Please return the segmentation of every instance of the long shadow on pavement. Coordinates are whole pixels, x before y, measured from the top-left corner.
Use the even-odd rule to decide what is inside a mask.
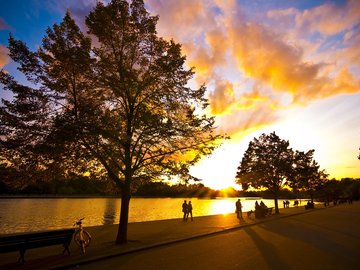
[[[270,269],[291,269],[288,265],[284,263],[277,253],[274,245],[268,242],[263,239],[250,227],[245,227],[243,230],[251,237],[261,253],[269,268]]]

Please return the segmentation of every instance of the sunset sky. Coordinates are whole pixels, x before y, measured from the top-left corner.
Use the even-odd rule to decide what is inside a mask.
[[[290,141],[290,146],[297,150],[307,151],[315,148],[315,159],[333,178],[360,177],[360,160],[356,159],[359,154],[360,138],[360,0],[345,1],[291,0],[286,1],[256,0],[225,1],[221,0],[145,0],[146,8],[154,15],[159,15],[158,34],[166,38],[172,38],[183,45],[183,52],[187,57],[187,65],[195,67],[196,76],[191,83],[195,87],[205,82],[210,103],[208,114],[216,116],[217,131],[232,136],[213,155],[205,158],[191,170],[194,176],[203,179],[205,185],[218,189],[233,185],[237,168],[250,141],[264,133],[276,132],[281,138]],[[96,0],[48,0],[12,0],[0,2],[0,66],[22,80],[8,56],[6,47],[9,31],[17,38],[25,41],[33,51],[39,45],[47,27],[60,22],[68,8],[80,26],[84,29],[84,18],[95,4]],[[10,96],[1,89],[0,97]]]

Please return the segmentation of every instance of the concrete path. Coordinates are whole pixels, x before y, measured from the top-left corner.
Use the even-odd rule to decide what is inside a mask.
[[[245,217],[243,221],[239,222],[234,214],[203,217],[195,217],[193,222],[184,222],[180,219],[129,224],[129,243],[121,246],[114,245],[114,241],[117,231],[117,225],[87,228],[93,237],[93,241],[86,254],[82,255],[75,246],[71,246],[72,254],[68,256],[56,255],[62,247],[51,247],[26,251],[27,263],[23,266],[16,265],[17,253],[0,254],[0,269],[66,269],[74,267],[80,267],[84,269],[118,269],[115,265],[122,265],[121,269],[179,269],[183,267],[190,269],[219,269],[214,266],[227,260],[228,265],[222,269],[236,269],[243,260],[251,265],[258,263],[259,268],[240,268],[245,269],[276,269],[303,269],[301,268],[291,268],[293,256],[286,256],[282,258],[275,250],[285,248],[285,254],[297,254],[296,261],[303,262],[307,257],[306,252],[315,248],[313,259],[319,256],[317,249],[326,248],[332,235],[339,234],[340,242],[346,240],[347,245],[345,249],[341,251],[341,245],[335,244],[337,251],[354,255],[354,246],[360,247],[360,232],[354,233],[356,226],[360,226],[360,203],[355,203],[351,205],[341,205],[325,209],[321,206],[313,210],[304,210],[304,207],[280,209],[281,213],[261,220]],[[308,241],[306,245],[301,243],[301,235],[305,237],[312,235],[311,239],[315,239],[313,243]],[[304,229],[308,229],[307,222],[313,222],[316,229],[310,233]],[[322,261],[334,257],[325,252]],[[346,263],[352,266],[357,264],[346,257]],[[326,232],[329,238],[315,238]],[[240,244],[245,240],[249,243],[248,247]],[[320,269],[351,269],[349,268],[316,268]],[[228,243],[227,251],[223,249],[224,243]],[[331,224],[331,230],[323,225]],[[234,254],[234,258],[226,258],[230,254]],[[338,218],[345,213],[347,218]],[[189,267],[196,262],[196,268]],[[144,256],[140,261],[136,256]],[[128,264],[118,263],[126,260]],[[355,239],[352,243],[348,238]],[[159,266],[156,262],[163,262]],[[323,224],[317,225],[320,220]],[[270,248],[279,246],[274,250]],[[291,233],[295,233],[295,239]]]

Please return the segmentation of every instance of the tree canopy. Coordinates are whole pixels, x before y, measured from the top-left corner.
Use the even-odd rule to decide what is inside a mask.
[[[11,58],[19,64],[19,69],[33,86],[20,84],[8,73],[1,71],[0,80],[5,89],[15,93],[12,101],[3,100],[0,113],[2,156],[8,154],[17,156],[17,164],[33,164],[42,173],[60,166],[63,172],[106,174],[120,188],[122,198],[119,229],[117,243],[126,243],[129,204],[131,192],[148,180],[177,174],[186,179],[190,177],[188,168],[202,156],[211,153],[222,137],[214,133],[214,119],[200,112],[209,104],[204,96],[206,88],[193,89],[187,85],[195,72],[185,66],[185,57],[181,52],[181,45],[157,36],[156,27],[158,17],[149,15],[142,0],[134,0],[130,3],[124,0],[114,0],[106,5],[99,2],[86,18],[88,33],[84,34],[67,12],[62,22],[48,29],[38,50],[32,53],[24,43],[10,36],[9,49]]]
[[[314,150],[309,150],[308,152],[296,151],[294,154],[294,158],[292,172],[292,177],[289,182],[289,186],[295,191],[303,191],[307,192],[310,196],[310,197],[313,202],[314,193],[318,190],[323,188],[328,176],[325,170],[320,170],[320,166],[318,164],[314,159]]]
[[[295,191],[305,191],[312,195],[326,179],[326,173],[319,170],[319,166],[313,159],[314,149],[307,152],[293,151],[288,141],[282,139],[274,133],[267,134],[262,134],[259,138],[255,138],[249,144],[248,148],[245,152],[236,174],[236,183],[241,184],[245,190],[251,187],[257,189],[267,189],[273,194],[275,202],[275,212],[279,214],[278,203],[278,195],[282,188],[286,187],[290,187]]]
[[[274,132],[268,135],[264,134],[250,142],[248,148],[245,152],[237,172],[236,178],[237,178],[236,182],[241,185],[245,190],[250,186],[256,189],[266,188],[274,194],[275,198],[275,212],[278,213],[278,209],[277,196],[281,188],[286,184],[291,172],[292,164],[292,150],[289,146],[289,142],[281,139]]]

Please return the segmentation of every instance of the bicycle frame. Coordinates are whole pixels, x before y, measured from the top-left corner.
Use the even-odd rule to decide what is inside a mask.
[[[74,226],[78,226],[78,228],[75,232],[73,237],[76,244],[80,247],[83,254],[85,254],[85,250],[90,244],[91,240],[91,236],[87,231],[83,229],[82,222],[82,220],[85,218],[82,218],[75,222]]]

